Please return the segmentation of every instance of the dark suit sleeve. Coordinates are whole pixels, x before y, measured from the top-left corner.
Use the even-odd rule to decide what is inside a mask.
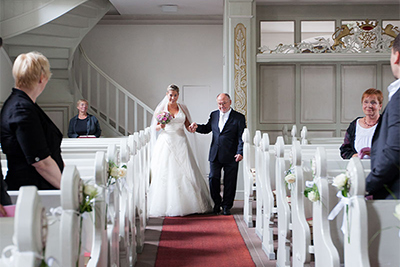
[[[242,137],[244,130],[246,127],[246,125],[245,116],[239,113],[240,117],[239,115],[238,130],[238,144],[237,153],[235,154],[239,154],[243,156],[243,143]]]
[[[211,132],[212,130],[211,124],[212,118],[212,114],[214,113],[211,113],[208,121],[207,124],[198,124],[198,129],[197,127],[196,132],[204,134],[207,134]]]
[[[371,194],[382,189],[385,183],[388,186],[397,179],[400,179],[399,175],[400,161],[400,94],[396,93],[390,101],[388,105],[389,110],[387,127],[386,129],[380,128],[379,135],[386,134],[387,138],[383,148],[379,148],[380,153],[376,155],[374,166],[372,166],[371,172],[366,179],[366,191]]]
[[[100,125],[96,117],[94,115],[93,118],[96,130],[94,135],[98,138],[98,136],[99,138],[101,134],[101,130]]]
[[[79,135],[75,133],[75,128],[74,130],[75,124],[74,126],[75,122],[74,124],[75,120],[75,117],[71,119],[69,123],[68,133],[68,137],[71,138],[77,138],[78,136]]]

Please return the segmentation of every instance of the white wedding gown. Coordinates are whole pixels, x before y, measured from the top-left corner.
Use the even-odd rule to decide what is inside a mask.
[[[149,215],[154,217],[163,216],[180,216],[197,213],[203,213],[212,211],[213,202],[210,196],[208,184],[200,171],[186,137],[184,124],[186,117],[181,108],[175,117],[166,126],[162,131],[161,129],[152,154],[151,171],[151,183],[149,191],[148,206]]]

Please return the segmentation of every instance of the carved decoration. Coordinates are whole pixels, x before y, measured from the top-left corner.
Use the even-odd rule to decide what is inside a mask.
[[[234,81],[235,103],[235,109],[239,112],[243,114],[247,117],[247,65],[246,50],[247,52],[246,27],[241,23],[236,25],[234,32]]]
[[[322,37],[315,38],[315,42],[302,42],[298,44],[294,44],[288,45],[280,44],[274,49],[270,49],[265,46],[259,48],[261,53],[332,53],[390,53],[391,48],[395,37],[400,33],[400,29],[396,26],[389,24],[383,29],[379,26],[379,22],[367,19],[360,23],[358,22],[353,24],[343,25],[341,27],[337,27],[335,31],[332,35],[332,41],[330,38],[326,39]]]

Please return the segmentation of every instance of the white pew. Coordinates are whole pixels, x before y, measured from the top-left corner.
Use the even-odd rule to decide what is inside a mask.
[[[262,191],[263,199],[263,229],[262,248],[270,260],[274,260],[275,258],[273,231],[277,210],[275,203],[275,198],[273,192],[276,188],[275,175],[275,160],[274,149],[270,150],[269,139],[269,135],[265,132],[262,139],[260,143],[261,151],[261,162],[259,170],[261,178],[260,180],[263,180],[263,187]]]
[[[399,231],[400,223],[399,219],[393,215],[395,208],[400,202],[397,200],[367,200],[364,198],[365,192],[365,180],[366,174],[359,158],[352,158],[347,168],[351,181],[351,190],[350,188],[351,203],[349,206],[349,228],[347,234],[344,239],[344,248],[345,266],[358,266],[362,267],[377,266],[400,266],[400,235]]]
[[[336,196],[338,189],[330,185],[332,178],[344,172],[350,160],[328,160],[325,148],[321,147],[317,149],[316,158],[316,174],[314,180],[318,188],[321,199],[313,204],[313,228],[314,244],[312,248],[314,252],[315,260],[315,265],[334,266],[339,266],[344,263],[343,247],[344,238],[340,228],[343,220],[343,210],[331,221],[328,220],[328,215],[338,202],[338,198]],[[370,166],[370,160],[361,160],[365,172],[369,172]]]
[[[261,131],[257,130],[253,139],[254,146],[255,150],[255,165],[256,187],[256,229],[255,231],[262,241],[263,238],[263,203],[264,179],[262,179],[261,165],[263,164],[262,159],[261,142]]]
[[[304,125],[301,131],[301,135],[300,140],[301,138],[301,144],[337,144],[341,145],[343,143],[344,139],[343,137],[337,137],[319,138],[310,138],[307,136],[308,132],[306,125],[305,127]]]
[[[245,222],[248,227],[253,227],[253,219],[252,204],[254,200],[254,186],[253,188],[254,180],[254,175],[252,171],[254,167],[255,162],[254,157],[254,147],[250,143],[250,136],[249,131],[246,127],[242,135],[243,143],[244,141],[243,148],[243,167],[244,193],[244,199],[243,218]]]
[[[278,137],[275,147],[276,157],[275,180],[276,178],[276,193],[278,216],[278,251],[277,262],[278,266],[288,266],[290,259],[290,243],[292,224],[292,219],[291,208],[287,201],[287,197],[291,196],[291,192],[286,188],[285,179],[284,181],[285,173],[293,162],[293,153],[297,153],[291,150],[293,145],[288,146],[283,144],[283,137]],[[301,159],[308,164],[314,156],[316,147],[315,145],[304,145],[300,147],[299,142],[295,140],[294,143],[298,145],[301,150]],[[341,159],[337,144],[331,145],[325,145],[330,156],[331,157],[337,159]],[[301,261],[308,260],[310,257],[296,251],[297,255],[297,261]]]
[[[131,245],[132,245],[131,239],[132,233],[129,224],[129,191],[131,191],[128,186],[127,181],[127,177],[122,177],[118,179],[119,192],[120,190],[119,207],[120,207],[119,218],[119,266],[123,267],[131,265],[130,258]],[[130,157],[130,152],[127,139],[122,139],[120,145],[119,157],[119,161],[120,165],[128,165]]]
[[[290,266],[290,243],[291,233],[289,228],[290,220],[290,207],[286,199],[287,193],[287,189],[284,182],[284,175],[285,171],[289,168],[289,159],[284,159],[284,145],[283,136],[278,136],[275,146],[276,156],[276,173],[275,177],[276,181],[276,198],[278,213],[278,238],[277,261],[277,266],[282,267],[286,266]]]
[[[291,204],[292,226],[292,266],[296,267],[299,266],[310,266],[311,258],[311,254],[309,250],[311,243],[311,239],[310,228],[306,219],[312,217],[312,203],[304,198],[305,181],[312,181],[312,172],[310,162],[309,160],[302,160],[303,158],[302,151],[300,147],[300,142],[296,141],[293,145],[292,150],[292,161],[294,174],[296,178],[295,182],[291,186]]]
[[[108,248],[108,266],[120,266],[120,256],[119,254],[120,250],[119,246],[120,242],[120,209],[121,193],[119,184],[121,180],[117,179],[114,184],[108,185],[106,193],[107,213],[107,226]],[[118,165],[118,152],[115,144],[109,144],[107,151],[107,167],[112,162]],[[106,178],[109,179],[109,177]]]
[[[39,196],[37,193],[37,188],[34,186],[27,186],[19,188],[20,198],[18,198],[16,206],[15,217],[10,217],[0,218],[1,230],[1,252],[7,246],[13,246],[13,239],[15,243],[15,250],[10,251],[11,255],[5,255],[6,257],[0,258],[0,266],[9,267],[7,266],[24,267],[29,267],[40,266],[42,260],[43,250],[45,246],[46,235],[47,219]],[[13,234],[15,238],[11,238]]]

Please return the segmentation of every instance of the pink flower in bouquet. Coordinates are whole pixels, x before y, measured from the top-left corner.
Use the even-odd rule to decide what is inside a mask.
[[[157,121],[161,124],[167,124],[171,121],[173,117],[171,115],[168,111],[162,111],[164,112],[160,112],[156,117]]]

